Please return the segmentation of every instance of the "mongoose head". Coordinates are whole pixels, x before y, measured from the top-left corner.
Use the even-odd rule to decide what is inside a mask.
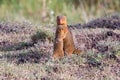
[[[67,25],[66,16],[57,16],[57,21],[56,19],[57,25]]]

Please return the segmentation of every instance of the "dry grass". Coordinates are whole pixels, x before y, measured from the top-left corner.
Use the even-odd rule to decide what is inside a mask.
[[[120,78],[120,37],[119,28],[117,29],[102,28],[95,27],[87,28],[92,23],[97,22],[95,21],[92,22],[87,24],[88,25],[84,28],[81,27],[84,25],[79,25],[78,29],[73,26],[72,27],[74,28],[70,28],[72,31],[74,35],[75,45],[80,49],[85,50],[85,54],[81,55],[76,55],[66,56],[63,58],[59,60],[55,60],[51,57],[53,48],[53,41],[54,31],[53,27],[49,26],[47,28],[27,22],[6,22],[0,23],[0,53],[0,79],[3,80],[119,80]],[[110,22],[114,19],[110,18]],[[117,21],[120,22],[120,20]]]

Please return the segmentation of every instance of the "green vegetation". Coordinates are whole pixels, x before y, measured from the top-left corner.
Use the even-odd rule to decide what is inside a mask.
[[[53,36],[52,32],[43,30],[44,31],[41,30],[39,30],[35,33],[37,34],[32,35],[31,38],[33,42],[37,42],[39,40],[43,41],[44,43],[47,38],[51,43],[53,41],[54,35]]]
[[[34,22],[37,22],[42,24],[47,23],[54,23],[54,20],[57,15],[63,14],[67,16],[68,18],[68,22],[70,23],[72,22],[77,23],[82,22],[80,23],[87,22],[88,22],[89,19],[94,19],[92,18],[103,16],[107,14],[111,14],[113,13],[120,12],[120,7],[119,9],[120,3],[120,1],[118,0],[108,0],[110,1],[104,0],[28,0],[0,0],[0,20],[2,21],[7,19],[8,20],[23,20],[25,19],[30,20]]]
[[[0,0],[0,80],[119,80],[120,78],[120,23],[120,19],[119,14],[111,17],[111,14],[120,13],[120,0]],[[71,26],[70,30],[74,33],[73,36],[75,40],[75,45],[77,49],[83,50],[84,54],[79,55],[74,54],[67,56],[65,55],[63,58],[57,59],[52,58],[53,52],[55,33],[55,22],[56,16],[61,14],[67,16],[68,24],[83,23],[88,23],[85,25],[79,25],[79,24]],[[103,16],[108,16],[106,17],[97,19],[96,18]],[[89,21],[92,19],[94,21]]]

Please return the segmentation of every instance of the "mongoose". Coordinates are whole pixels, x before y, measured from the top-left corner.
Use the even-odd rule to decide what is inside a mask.
[[[63,39],[64,39],[66,35],[65,34],[67,33],[67,29],[64,29],[66,28],[61,25],[57,25],[55,36],[54,48],[53,55],[54,58],[60,58],[64,56],[63,45]]]
[[[54,48],[53,57],[56,58],[60,58],[64,56],[63,45],[63,40],[58,41],[60,40],[55,40],[54,44]]]
[[[57,16],[57,21],[56,19],[57,25],[57,27],[55,35],[55,39],[54,48],[53,57],[56,57],[54,58],[59,57],[63,57],[65,54],[68,55],[75,53],[77,54],[81,53],[81,51],[77,49],[75,49],[75,47],[72,34],[70,30],[68,28],[66,18],[65,16]],[[57,42],[59,43],[56,43]]]
[[[73,53],[77,54],[81,53],[81,50],[76,49],[74,43],[73,37],[72,34],[67,25],[67,21],[65,16],[62,17],[61,15],[59,18],[58,16],[58,20],[57,23],[58,21],[60,26],[61,25],[67,29],[67,32],[65,38],[63,40],[63,49],[65,54],[68,55],[75,54]]]

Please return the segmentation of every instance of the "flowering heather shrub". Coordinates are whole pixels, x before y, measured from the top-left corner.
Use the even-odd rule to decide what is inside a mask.
[[[53,42],[49,42],[49,40],[53,39],[54,37],[52,33],[54,33],[53,27],[46,27],[51,29],[51,31],[40,31],[37,29],[39,28],[35,29],[34,25],[33,25],[26,23],[10,23],[4,22],[6,23],[0,23],[0,75],[0,79],[3,80],[9,79],[8,80],[14,79],[17,80],[55,80],[105,80],[119,80],[120,78],[120,38],[119,25],[115,26],[114,27],[113,25],[114,29],[112,27],[113,23],[115,24],[119,24],[119,18],[112,18],[114,17],[108,18],[109,17],[105,18],[101,18],[97,19],[85,24],[81,24],[73,25],[69,26],[71,31],[74,33],[75,45],[77,47],[81,49],[81,48],[86,52],[82,55],[77,55],[73,54],[70,56],[66,56],[58,60],[53,59],[51,56],[52,56],[53,48]],[[101,19],[102,21],[103,19],[107,21],[106,22],[101,23]],[[106,27],[105,25],[111,25],[111,27]],[[102,27],[103,23],[104,23],[104,27]],[[92,24],[97,23],[94,25]],[[108,22],[109,24],[106,23]]]

